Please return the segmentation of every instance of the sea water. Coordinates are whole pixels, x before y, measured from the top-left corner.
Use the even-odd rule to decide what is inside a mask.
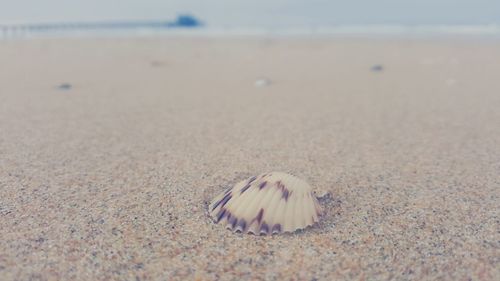
[[[209,36],[338,36],[440,36],[444,35],[500,37],[500,0],[375,0],[262,0],[242,1],[220,0],[171,0],[167,1],[149,0],[138,1],[132,0],[97,0],[75,1],[51,0],[26,0],[20,1],[0,0],[0,38],[66,37],[97,36],[146,36],[169,35],[180,36],[184,35]],[[188,27],[169,24],[180,14],[192,15],[201,25],[195,24]]]

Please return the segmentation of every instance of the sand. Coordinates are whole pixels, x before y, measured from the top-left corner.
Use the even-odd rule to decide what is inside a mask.
[[[499,219],[500,169],[500,42],[469,40],[342,39],[164,38],[68,39],[0,41],[0,280],[365,280],[497,280],[500,276],[500,224]],[[320,201],[326,212],[319,224],[294,234],[263,236],[234,234],[213,223],[206,214],[206,203],[218,192],[247,177],[269,171],[285,171],[301,177],[318,190],[331,193]]]

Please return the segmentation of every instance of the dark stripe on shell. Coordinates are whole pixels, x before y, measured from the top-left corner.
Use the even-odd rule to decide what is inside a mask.
[[[240,194],[243,194],[247,189],[251,187],[250,183],[248,184],[242,188]]]
[[[249,179],[248,184],[250,184],[254,181],[255,181],[257,177],[255,176],[253,176],[253,177]]]
[[[272,227],[272,231],[273,233],[277,232],[277,233],[281,232],[281,224],[276,224]]]
[[[265,209],[261,208],[256,218],[255,219],[259,224],[261,223],[264,211],[264,210]]]
[[[222,207],[232,198],[232,194],[230,193],[226,195],[221,201],[221,207]]]
[[[282,190],[282,191],[285,190],[285,186],[281,181],[277,181],[276,183],[278,188]]]
[[[222,200],[219,200],[214,206],[212,209],[213,212],[218,206],[218,204],[219,206]]]
[[[236,217],[232,217],[229,219],[229,223],[230,223],[232,228],[234,229],[235,225],[236,227],[237,221],[238,221]]]
[[[221,221],[224,217],[226,213],[226,210],[225,209],[221,209],[218,214],[217,217],[216,223],[217,221],[217,223]]]
[[[259,189],[262,189],[266,186],[267,182],[268,181],[266,181],[262,182],[259,186]]]
[[[282,198],[286,199],[284,200],[287,201],[291,193],[288,189],[284,189],[286,190],[282,191]]]
[[[238,227],[240,227],[243,232],[244,232],[246,228],[246,224],[247,225],[245,220],[243,219],[241,219],[238,223]]]
[[[231,199],[232,196],[231,193],[227,193],[221,200],[216,203],[212,209],[213,212],[222,202],[222,206],[224,206],[227,202],[227,201]]]
[[[268,234],[269,232],[269,227],[265,222],[263,223],[262,224],[260,228],[260,233],[264,233]]]

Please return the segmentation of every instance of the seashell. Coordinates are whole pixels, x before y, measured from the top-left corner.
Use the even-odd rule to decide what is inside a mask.
[[[261,234],[270,234],[294,231],[305,228],[318,222],[321,209],[318,201],[314,195],[311,186],[304,181],[292,175],[279,172],[274,172],[252,177],[238,183],[233,187],[218,195],[209,206],[209,212],[214,221],[221,224],[234,231],[246,233]]]

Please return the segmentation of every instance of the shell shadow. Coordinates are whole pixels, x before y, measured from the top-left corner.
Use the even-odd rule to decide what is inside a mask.
[[[323,213],[319,221],[313,229],[315,233],[321,234],[333,231],[338,218],[342,213],[342,201],[339,197],[334,197],[331,193],[327,193],[326,195],[318,199],[319,202],[323,209]]]

